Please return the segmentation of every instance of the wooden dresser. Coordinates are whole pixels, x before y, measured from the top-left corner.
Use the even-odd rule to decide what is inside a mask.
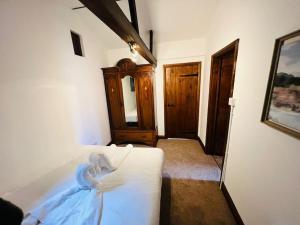
[[[143,143],[152,146],[156,146],[157,138],[157,133],[155,127],[154,105],[153,86],[153,66],[149,64],[143,65],[137,65],[129,59],[121,59],[115,67],[102,68],[103,72],[106,91],[107,102],[109,114],[112,140],[114,144],[127,143]]]

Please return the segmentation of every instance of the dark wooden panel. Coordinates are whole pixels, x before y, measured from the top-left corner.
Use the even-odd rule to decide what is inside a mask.
[[[213,107],[217,105],[219,88],[219,77],[221,62],[218,58],[212,58],[212,64],[211,69],[209,98],[207,126],[206,143],[206,153],[212,153],[213,151],[212,147],[213,149],[215,130],[215,126],[217,111],[217,107]]]
[[[206,143],[205,150],[210,154],[214,154],[224,156],[226,148],[228,134],[228,130],[230,115],[230,107],[228,104],[229,98],[232,96],[234,83],[235,67],[237,55],[238,47],[238,39],[236,41],[227,46],[212,56],[212,61],[210,81],[209,101],[208,108],[207,126]]]
[[[156,65],[157,61],[148,48],[135,29],[131,23],[115,1],[111,0],[78,0],[83,4],[103,22],[111,29],[122,39],[127,43],[136,43],[137,47],[136,49],[139,53],[143,57],[152,64]]]
[[[151,77],[150,72],[142,72],[144,73],[139,73],[138,77],[137,75],[138,87],[139,111],[141,120],[142,128],[143,129],[154,129],[155,124],[154,117],[154,105],[153,92],[152,81]]]
[[[131,22],[133,26],[137,32],[138,34],[139,32],[138,20],[136,6],[135,0],[128,0],[129,4],[130,13],[131,17]]]
[[[234,51],[231,51],[222,57],[220,77],[219,91],[218,94],[217,110],[215,130],[215,144],[214,146],[215,154],[223,156],[225,153],[227,141],[229,121],[230,115],[230,106],[228,105],[228,101],[231,96],[231,82],[233,73],[234,55]]]
[[[165,65],[165,69],[165,124],[166,136],[169,137],[196,138],[198,129],[199,101],[200,77],[200,63],[188,63],[184,64]]]
[[[107,100],[110,118],[110,122],[112,130],[113,129],[122,129],[125,122],[122,113],[122,104],[120,101],[119,85],[118,82],[117,75],[110,75],[104,77],[106,90]]]
[[[118,144],[123,143],[144,143],[152,146],[156,146],[156,140],[157,142],[156,133],[154,130],[114,130],[113,133],[113,139],[114,143]]]
[[[144,132],[134,131],[130,132],[126,131],[116,131],[115,134],[115,138],[119,140],[143,141],[152,140],[153,136],[152,131]]]
[[[197,121],[198,121],[197,116],[198,107],[197,100],[198,92],[197,94],[198,86],[198,66],[178,67],[176,75],[177,83],[176,81],[177,88],[176,86],[177,93],[176,97],[177,111],[177,115],[181,117],[177,118],[177,136],[182,137],[187,137],[194,138],[196,135],[198,126]]]
[[[166,67],[165,70],[165,119],[165,123],[166,137],[175,137],[176,135],[176,122],[177,118],[176,101],[176,79],[173,78],[176,76],[175,69],[175,67]]]

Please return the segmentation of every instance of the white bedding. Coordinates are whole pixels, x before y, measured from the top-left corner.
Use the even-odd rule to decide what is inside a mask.
[[[123,180],[123,184],[112,191],[103,193],[104,205],[101,225],[159,225],[161,182],[163,160],[163,154],[162,150],[155,148],[134,148],[117,170],[113,172],[119,178]],[[25,213],[34,208],[46,199],[65,189],[76,182],[74,175],[77,165],[83,162],[87,162],[90,152],[94,152],[96,149],[89,149],[83,156],[52,172],[36,181],[30,185],[5,197],[21,207]]]
[[[130,111],[126,111],[125,115],[126,119],[126,122],[136,122],[138,121],[137,114],[137,110],[136,108]]]

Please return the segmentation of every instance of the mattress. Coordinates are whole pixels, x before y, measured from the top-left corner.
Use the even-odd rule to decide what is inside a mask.
[[[114,173],[123,179],[122,185],[109,192],[105,192],[103,196],[104,200],[103,214],[102,218],[101,225],[116,225],[120,224],[125,225],[159,225],[160,202],[162,178],[163,154],[162,150],[155,148],[134,148]],[[78,164],[83,162],[87,162],[90,152],[96,152],[95,147],[87,150],[84,155],[57,169],[27,186],[5,197],[21,207],[25,213],[34,208],[50,197],[64,190],[75,183],[74,173]]]

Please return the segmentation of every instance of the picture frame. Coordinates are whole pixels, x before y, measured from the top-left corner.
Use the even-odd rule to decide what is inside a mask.
[[[298,30],[277,39],[276,38],[275,44],[271,67],[267,88],[263,110],[261,121],[266,124],[285,133],[297,138],[300,139],[300,30]]]

